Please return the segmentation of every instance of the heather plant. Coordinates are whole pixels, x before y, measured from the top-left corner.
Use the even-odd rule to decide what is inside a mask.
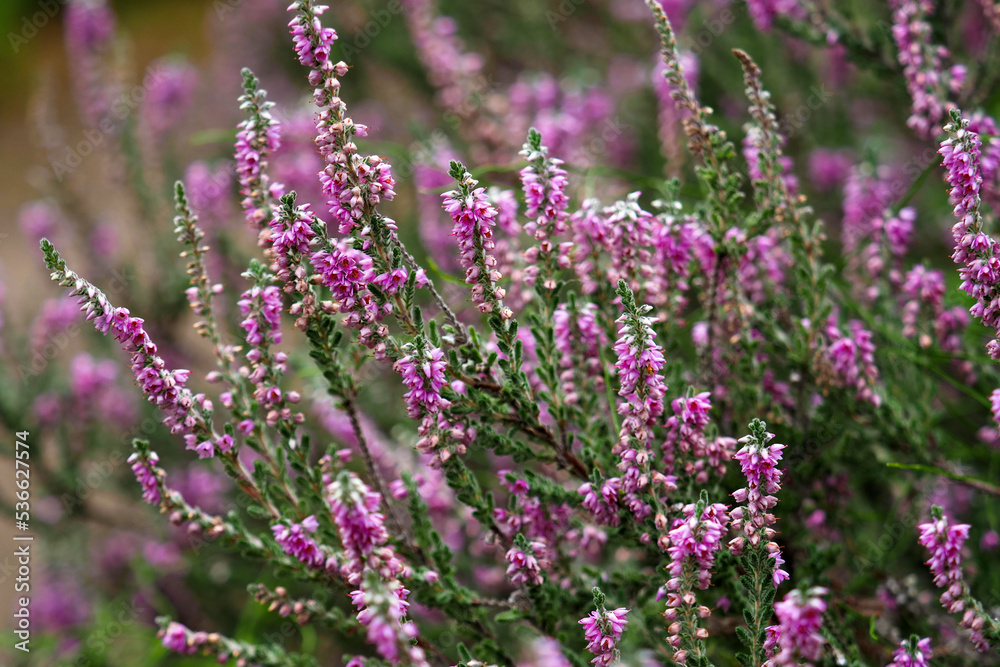
[[[431,1],[397,1],[437,104],[457,127],[414,155],[384,156],[355,100],[365,53],[337,32],[339,9],[299,0],[289,6],[287,51],[312,113],[278,113],[265,72],[243,67],[231,163],[172,165],[171,142],[193,104],[196,72],[182,60],[158,60],[138,118],[116,116],[111,13],[102,3],[71,2],[66,27],[83,117],[108,127],[105,160],[124,171],[145,231],[159,239],[167,216],[158,193],[169,186],[179,267],[157,248],[155,287],[120,286],[94,246],[92,266],[77,267],[62,210],[50,201],[29,206],[22,217],[63,297],[41,309],[33,340],[88,323],[102,337],[103,357],[74,356],[68,389],[42,391],[33,404],[38,423],[60,443],[68,476],[101,452],[109,422],[126,431],[133,494],[158,511],[175,532],[142,548],[143,620],[155,622],[159,645],[145,660],[204,657],[244,665],[744,665],[996,664],[1000,641],[996,517],[1000,398],[995,214],[999,136],[992,116],[995,34],[962,65],[937,41],[948,15],[928,1],[889,3],[888,40],[873,42],[863,10],[792,1],[745,3],[756,30],[791,35],[775,51],[815,43],[910,96],[904,128],[932,151],[903,192],[880,159],[814,150],[809,187],[796,164],[800,141],[823,128],[789,126],[753,48],[682,50],[675,26],[691,19],[691,3],[609,2],[607,11],[656,35],[661,47],[651,94],[657,126],[634,131],[671,158],[665,173],[624,169],[633,136],[612,134],[597,151],[592,135],[615,111],[610,90],[525,75],[501,91],[478,76],[488,67]],[[200,592],[224,591],[226,600],[180,604],[162,575],[181,559],[228,564],[225,576],[190,572]],[[709,51],[723,54],[730,108],[719,113],[704,102],[698,81]],[[807,195],[839,185],[840,226],[827,224]],[[92,511],[56,471],[47,482],[66,510]],[[230,622],[238,609],[273,615],[280,633]],[[916,206],[920,189],[953,207],[948,219]],[[945,220],[953,232],[947,249],[919,237],[918,223],[940,238]],[[129,370],[146,404],[126,398],[121,366]],[[185,301],[194,318],[194,337],[177,340]],[[180,366],[186,347],[201,349],[198,372]],[[985,1],[962,11],[994,20],[997,9]],[[253,7],[226,7],[253,20]],[[5,399],[4,423],[17,423]],[[168,473],[165,460],[189,465]]]

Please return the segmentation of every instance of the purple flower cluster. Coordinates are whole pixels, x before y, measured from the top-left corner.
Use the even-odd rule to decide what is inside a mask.
[[[245,330],[247,343],[254,348],[264,345],[280,344],[282,340],[280,328],[283,307],[281,293],[278,287],[272,285],[264,287],[255,286],[248,290],[244,291],[238,304],[241,314],[245,318],[239,325]]]
[[[472,80],[482,69],[483,59],[478,54],[467,52],[464,44],[457,34],[457,25],[453,18],[434,15],[434,3],[430,0],[401,0],[405,8],[408,25],[419,57],[427,71],[430,81],[438,90],[438,101],[447,109],[454,111],[460,110],[469,97]]]
[[[541,636],[532,642],[527,652],[527,657],[518,662],[518,667],[571,667],[571,664],[565,656],[558,641],[550,637]]]
[[[919,541],[930,553],[930,558],[926,563],[929,567],[936,586],[945,590],[940,597],[941,605],[950,613],[963,613],[961,625],[970,631],[970,639],[980,653],[989,650],[989,644],[983,634],[983,626],[990,620],[978,605],[972,604],[962,568],[962,546],[968,537],[971,526],[967,524],[952,524],[939,508],[935,506],[932,521],[922,524],[918,528],[920,532]]]
[[[72,325],[76,322],[80,315],[80,310],[76,301],[68,295],[57,299],[46,300],[42,305],[39,313],[31,327],[31,342],[33,350],[40,350],[51,343],[54,337],[64,333]]]
[[[838,385],[850,389],[854,389],[856,399],[880,407],[883,398],[876,390],[879,374],[875,361],[875,348],[870,331],[864,329],[860,321],[852,320],[848,323],[849,335],[845,335],[837,325],[835,317],[831,316],[825,331],[829,340],[825,353]]]
[[[525,251],[524,258],[529,265],[524,272],[524,279],[527,285],[534,285],[542,270],[545,283],[544,287],[550,290],[555,288],[555,281],[551,274],[553,268],[549,259],[554,251],[559,251],[558,264],[565,269],[570,266],[569,253],[574,244],[567,242],[555,247],[554,239],[567,231],[568,208],[569,198],[565,191],[568,184],[567,172],[561,166],[564,161],[548,156],[548,149],[540,143],[540,135],[533,129],[520,154],[528,160],[529,164],[521,170],[520,175],[527,208],[526,215],[529,220],[523,229],[539,243]]]
[[[37,200],[23,205],[18,214],[18,223],[23,233],[33,241],[37,243],[43,238],[53,239],[59,230],[64,226],[65,222],[58,207],[45,200]]]
[[[944,46],[934,46],[932,39],[932,27],[927,18],[934,13],[934,3],[930,0],[892,0],[893,16],[892,34],[898,49],[898,60],[903,67],[908,89],[912,100],[912,112],[906,124],[924,138],[930,138],[935,135],[947,111],[954,106],[948,101],[948,94],[960,92],[966,80],[966,71],[964,65],[955,65],[946,71],[943,63],[950,55]]]
[[[249,118],[239,123],[235,148],[236,170],[240,187],[240,194],[244,197],[241,203],[249,226],[256,230],[268,221],[273,201],[284,193],[281,184],[271,184],[264,171],[268,156],[280,147],[280,125],[270,112],[274,104],[266,99],[266,92],[257,87],[257,81],[250,72],[244,71],[245,93],[239,99],[241,109],[249,110]]]
[[[549,566],[545,557],[548,547],[542,539],[537,539],[530,542],[524,542],[523,546],[514,545],[505,553],[505,560],[508,564],[506,572],[512,584],[516,586],[529,585],[540,585],[543,581],[543,571]]]
[[[410,417],[415,419],[427,414],[436,414],[451,405],[450,401],[442,397],[441,391],[447,382],[445,372],[447,365],[443,351],[439,348],[426,349],[423,345],[410,347],[407,354],[396,362],[394,368],[401,376],[408,390],[404,397]]]
[[[376,276],[372,258],[364,252],[353,247],[349,240],[342,240],[314,254],[310,260],[323,285],[330,288],[335,300],[334,309],[344,314],[343,323],[359,331],[358,343],[374,349],[376,358],[381,359],[385,357],[386,344],[384,339],[388,334],[388,328],[379,321],[392,310],[391,302],[380,306],[367,288],[371,283],[389,288],[399,284],[400,274],[393,276],[387,273]],[[418,274],[417,285],[427,280]]]
[[[143,500],[152,505],[158,505],[161,499],[157,476],[154,468],[160,459],[155,452],[149,453],[148,457],[142,457],[137,451],[129,456],[127,461],[131,464],[131,468],[136,478],[143,490]]]
[[[174,433],[190,433],[201,424],[200,416],[191,409],[197,405],[202,411],[209,412],[212,405],[202,393],[195,396],[185,387],[190,371],[182,369],[170,371],[166,369],[164,361],[156,354],[157,348],[143,328],[143,319],[131,316],[127,308],[113,308],[102,299],[104,295],[97,292],[93,301],[83,297],[88,319],[92,319],[96,330],[104,334],[112,332],[124,349],[132,354],[132,369],[139,384],[148,401],[155,404],[167,415],[164,421]]]
[[[319,17],[327,10],[328,6],[309,3],[309,13],[296,15],[288,24],[296,55],[300,63],[309,68],[320,69],[328,62],[332,45],[338,38],[336,31],[322,25]],[[300,8],[293,5],[289,10]]]
[[[578,622],[584,628],[584,636],[587,642],[587,650],[596,657],[590,661],[595,665],[601,667],[614,664],[618,660],[619,654],[617,647],[628,624],[627,614],[632,610],[624,608],[619,608],[609,611],[602,607],[598,611],[594,611]]]
[[[1000,283],[1000,244],[984,231],[980,211],[980,193],[982,182],[980,159],[981,142],[978,135],[968,129],[969,121],[955,112],[951,122],[945,128],[950,136],[941,143],[940,151],[950,187],[950,197],[958,222],[951,228],[956,247],[951,258],[960,265],[961,289],[977,300],[969,312],[981,320],[985,326],[1000,332],[1000,297],[998,287]],[[995,338],[986,346],[991,358],[1000,359],[1000,342]]]
[[[367,638],[381,656],[394,664],[399,661],[400,647],[405,647],[413,664],[423,666],[427,665],[422,649],[409,645],[418,632],[412,621],[405,621],[408,604],[406,600],[409,592],[400,581],[400,577],[410,576],[410,569],[387,543],[389,535],[384,523],[385,516],[380,512],[381,498],[351,472],[341,472],[337,478],[328,482],[326,488],[332,518],[339,531],[345,557],[339,569],[347,581],[359,587],[351,593],[352,602],[360,609],[357,619],[367,628]]]
[[[353,234],[357,229],[360,236],[370,236],[372,220],[377,220],[393,231],[396,225],[389,219],[376,216],[374,210],[381,202],[393,200],[395,183],[389,164],[376,155],[362,156],[352,138],[367,136],[367,126],[356,123],[347,114],[346,104],[339,95],[341,84],[339,78],[346,75],[349,68],[345,62],[332,63],[329,58],[331,47],[338,37],[335,30],[321,26],[320,17],[328,7],[306,0],[297,0],[288,9],[297,13],[288,23],[299,62],[310,69],[308,80],[314,88],[314,100],[320,110],[315,119],[317,133],[316,142],[324,164],[319,179],[331,214],[338,223],[340,234]]]
[[[691,651],[701,652],[697,641],[707,638],[707,629],[697,627],[697,618],[705,618],[711,613],[706,606],[696,606],[695,589],[705,589],[709,586],[716,555],[722,546],[728,520],[725,504],[707,504],[707,496],[703,490],[700,502],[686,505],[681,510],[682,516],[674,520],[672,529],[660,539],[661,547],[669,539],[669,546],[666,550],[670,560],[667,570],[670,577],[663,588],[666,594],[666,610],[663,617],[669,622],[667,642],[674,650],[673,661],[683,665]],[[657,519],[658,526],[665,522],[665,516]]]
[[[930,638],[925,638],[919,639],[915,637],[910,639],[901,641],[898,647],[893,654],[893,662],[885,667],[930,667],[930,661],[933,656]]]
[[[1000,203],[1000,128],[994,118],[981,111],[976,111],[969,118],[968,131],[976,133],[985,143],[981,146],[980,165],[982,179],[980,195],[996,208]]]
[[[344,472],[327,484],[326,490],[333,520],[339,531],[341,542],[344,548],[344,560],[341,566],[341,574],[352,584],[358,584],[366,567],[372,567],[384,578],[396,577],[404,571],[404,566],[390,546],[385,546],[389,536],[384,524],[385,517],[380,511],[381,497],[370,489],[362,480],[352,473]]]
[[[480,312],[489,313],[497,311],[504,320],[513,317],[513,312],[502,304],[506,291],[498,284],[502,277],[497,268],[497,259],[492,253],[494,247],[493,230],[497,223],[498,211],[491,203],[484,187],[475,187],[479,184],[468,172],[464,172],[460,181],[461,190],[453,190],[443,194],[443,208],[452,218],[454,225],[453,232],[458,242],[461,266],[466,271],[466,283],[472,287],[472,298]]]
[[[357,616],[360,623],[367,628],[367,637],[378,653],[392,664],[401,664],[401,648],[405,650],[409,663],[417,667],[429,667],[422,648],[411,645],[411,640],[417,636],[417,626],[411,621],[404,620],[410,603],[406,600],[408,592],[398,580],[384,581],[372,577],[350,594],[352,603],[360,610]]]
[[[166,628],[160,631],[162,644],[167,649],[171,651],[182,655],[186,654],[190,655],[196,653],[198,649],[198,645],[189,638],[190,630],[180,623],[174,622],[170,622]]]
[[[673,414],[665,421],[666,433],[662,447],[664,464],[673,471],[678,458],[684,459],[684,472],[693,477],[700,483],[705,483],[708,478],[708,469],[715,469],[720,475],[724,473],[724,465],[730,454],[726,449],[729,444],[729,439],[718,439],[711,441],[705,436],[705,431],[710,422],[709,412],[711,408],[711,392],[701,392],[690,397],[679,397],[670,402]]]
[[[287,282],[292,280],[292,273],[303,256],[307,255],[316,236],[316,232],[312,228],[313,216],[309,210],[309,203],[295,208],[290,216],[282,214],[276,216],[270,223],[270,238],[271,248],[274,252],[277,265],[277,277],[281,280]],[[296,273],[295,278],[303,277]]]
[[[315,533],[318,528],[318,522],[315,516],[308,516],[301,523],[281,524],[272,525],[271,529],[275,540],[282,548],[285,553],[297,559],[312,569],[325,569],[329,571],[336,571],[337,565],[335,558],[327,556],[310,534]]]
[[[604,385],[600,350],[607,344],[607,336],[598,319],[599,311],[594,303],[577,304],[575,312],[571,312],[567,304],[559,304],[553,315],[553,329],[555,346],[559,354],[560,380],[565,402],[570,405],[579,402],[577,382],[585,379],[591,381],[595,389],[601,390]],[[583,368],[580,368],[580,358],[583,358]]]
[[[684,592],[694,587],[705,590],[711,581],[711,569],[714,565],[715,557],[721,547],[728,520],[726,505],[718,503],[702,506],[691,502],[682,509],[683,518],[677,518],[668,534],[670,545],[667,551],[671,561],[667,568],[671,579],[667,582],[668,598],[667,607],[680,606]]]
[[[768,628],[768,634],[775,637],[776,653],[770,663],[774,667],[813,667],[811,661],[820,659],[825,640],[820,631],[827,605],[823,597],[829,591],[821,587],[812,587],[804,594],[798,590],[791,590],[783,600],[774,604],[774,610],[779,625]]]
[[[779,547],[773,540],[775,532],[772,527],[776,520],[771,510],[777,503],[777,499],[773,494],[780,490],[782,471],[776,467],[782,456],[783,444],[770,444],[775,435],[765,431],[766,426],[762,423],[754,422],[751,426],[753,433],[740,439],[744,446],[733,456],[741,464],[741,471],[747,481],[747,486],[736,491],[732,494],[736,502],[746,506],[734,508],[730,514],[733,529],[744,533],[730,541],[729,547],[734,555],[739,555],[748,543],[753,549],[763,544],[770,557],[774,560],[773,583],[776,587],[790,576],[780,567],[784,563]]]
[[[638,433],[654,423],[663,412],[663,398],[667,387],[661,372],[665,362],[661,347],[655,342],[656,334],[651,326],[655,319],[644,315],[652,309],[644,304],[633,312],[626,312],[615,321],[619,324],[618,338],[613,348],[618,357],[615,366],[620,383],[619,395],[625,400],[618,406],[618,412],[624,416],[623,432]]]

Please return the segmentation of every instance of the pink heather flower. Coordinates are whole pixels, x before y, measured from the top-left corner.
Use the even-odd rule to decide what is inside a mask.
[[[827,325],[826,332],[830,342],[825,351],[834,372],[843,387],[855,390],[855,398],[878,407],[882,404],[882,397],[875,389],[879,376],[874,357],[875,348],[871,332],[863,328],[860,321],[851,320],[848,324],[850,334],[845,336],[837,326],[835,319],[832,315]]]
[[[337,478],[327,484],[326,490],[333,520],[339,530],[345,558],[340,571],[351,584],[359,584],[365,565],[374,566],[387,577],[398,576],[403,570],[403,564],[391,549],[382,549],[373,562],[369,562],[375,551],[387,543],[389,535],[384,525],[384,516],[380,511],[381,497],[370,489],[359,477],[349,472],[342,472]]]
[[[954,106],[948,100],[949,93],[957,93],[962,89],[966,76],[965,66],[957,65],[945,70],[944,62],[949,56],[948,49],[933,43],[931,26],[927,18],[934,12],[934,3],[930,0],[892,0],[890,4],[893,10],[893,22],[892,33],[898,49],[898,59],[904,70],[904,75],[912,101],[912,112],[906,124],[922,138],[930,138],[935,135],[946,112]]]
[[[968,130],[985,139],[985,145],[981,151],[980,167],[982,176],[981,196],[996,208],[1000,201],[1000,127],[992,117],[981,111],[976,111],[970,116]],[[1000,18],[1000,10],[996,15]]]
[[[975,317],[980,318],[984,325],[1000,333],[1000,300],[997,295],[1000,276],[1000,247],[995,239],[984,231],[980,211],[980,193],[982,178],[980,167],[980,140],[978,135],[968,129],[970,121],[961,118],[959,112],[952,112],[952,122],[944,127],[950,137],[942,142],[940,150],[950,186],[950,199],[958,220],[951,229],[956,246],[951,258],[962,267],[958,270],[962,281],[960,288],[976,300],[969,312]],[[1000,346],[992,343],[986,347],[992,358],[1000,358]]]
[[[65,262],[51,244],[43,241],[43,251],[53,279],[63,286],[72,287],[72,295],[78,297],[82,310],[86,312],[88,320],[92,320],[97,331],[103,334],[112,333],[123,349],[131,354],[132,370],[139,385],[147,399],[165,413],[164,424],[170,428],[172,433],[210,433],[210,428],[203,415],[211,412],[211,402],[202,394],[194,395],[185,387],[190,371],[184,369],[166,370],[164,360],[157,355],[157,348],[146,332],[141,318],[132,317],[128,309],[113,307],[105,294],[67,268]]]
[[[302,256],[308,254],[316,234],[312,227],[313,216],[309,211],[310,204],[306,204],[295,207],[289,220],[285,215],[277,215],[270,223],[271,234],[270,236],[271,246],[277,256],[277,262],[279,266],[279,277],[287,281],[289,275],[281,275],[282,268],[287,273],[295,262],[292,255]]]
[[[239,325],[245,330],[247,342],[250,346],[256,347],[266,344],[279,344],[283,338],[280,330],[281,316],[283,308],[280,288],[274,285],[263,287],[255,286],[241,294],[241,299],[238,303],[241,314],[245,319]]]
[[[115,22],[115,16],[108,8],[105,2],[99,1],[86,1],[78,0],[69,3],[65,23],[67,48],[76,53],[91,51],[101,48],[113,37]]]
[[[481,72],[483,60],[479,54],[468,51],[458,34],[458,27],[452,17],[435,15],[436,5],[429,0],[403,0],[408,26],[419,58],[427,72],[428,78],[437,91],[437,100],[446,109],[457,112],[475,91],[472,86],[480,86]]]
[[[595,655],[591,662],[599,667],[613,664],[619,657],[617,646],[628,623],[626,616],[631,610],[624,608],[618,608],[609,612],[601,605],[598,611],[594,611],[578,622],[583,626],[588,651]]]
[[[159,457],[155,452],[151,452],[146,459],[142,458],[137,451],[129,456],[127,460],[131,464],[131,469],[135,475],[136,479],[143,488],[143,500],[152,505],[158,505],[161,499],[156,475],[153,468],[159,462]]]
[[[933,656],[930,638],[919,639],[915,636],[910,639],[901,641],[898,648],[893,652],[893,662],[885,667],[930,667],[930,661]]]
[[[721,547],[728,520],[725,505],[718,503],[707,505],[702,502],[687,504],[683,509],[683,518],[675,520],[674,527],[667,533],[671,544],[667,551],[671,559],[667,569],[671,579],[667,582],[668,596],[667,607],[675,607],[687,602],[681,598],[695,587],[704,590],[709,585],[716,555]]]
[[[162,631],[162,645],[167,649],[173,652],[181,654],[192,654],[196,652],[196,646],[188,641],[188,636],[189,630],[180,623],[170,622],[165,630]]]
[[[332,45],[338,38],[336,31],[321,24],[319,18],[329,7],[317,4],[311,6],[311,16],[299,12],[288,24],[297,58],[302,65],[311,68],[320,68],[328,62]],[[288,10],[301,9],[295,3]]]
[[[825,640],[820,632],[822,625],[822,617],[827,607],[823,597],[829,591],[821,587],[812,587],[804,595],[798,590],[790,591],[782,601],[774,604],[774,610],[778,620],[778,625],[776,647],[778,652],[774,655],[773,662],[774,667],[813,667],[811,661],[820,659]]]
[[[191,104],[198,81],[197,71],[187,63],[158,60],[151,64],[145,81],[146,95],[142,102],[141,111],[146,128],[155,142],[161,142],[167,134],[181,120]]]
[[[546,289],[552,289],[556,286],[551,275],[555,268],[549,259],[558,249],[553,243],[553,239],[567,231],[568,207],[569,199],[565,191],[568,184],[567,172],[561,166],[564,161],[548,156],[548,148],[541,144],[541,135],[533,128],[529,131],[528,139],[519,154],[526,158],[530,164],[521,170],[520,175],[527,209],[526,214],[529,220],[524,227],[525,232],[535,238],[540,243],[526,251],[525,256],[531,264],[524,271],[525,283],[533,285],[541,270],[545,268]]]
[[[419,233],[423,246],[431,258],[441,267],[451,271],[458,267],[452,230],[453,224],[449,217],[445,216],[441,206],[438,191],[452,182],[447,169],[441,167],[457,159],[457,155],[446,141],[442,139],[420,147],[414,157],[415,162],[413,176],[414,184],[418,194]],[[517,202],[512,193],[510,197],[516,206]]]
[[[576,404],[580,398],[577,392],[576,380],[586,378],[591,380],[596,388],[603,388],[603,365],[601,364],[599,351],[607,342],[607,336],[599,321],[597,305],[591,303],[577,304],[576,312],[571,312],[565,304],[560,304],[553,314],[553,326],[556,349],[559,353],[560,379],[566,403]],[[583,368],[579,368],[581,355],[583,359]]]
[[[699,483],[707,482],[707,474],[703,471],[696,473],[696,461],[706,455],[709,444],[704,434],[706,428],[710,422],[709,413],[711,409],[711,392],[701,392],[691,397],[679,397],[670,402],[673,413],[665,422],[666,436],[662,446],[665,464],[672,469],[678,452],[688,455],[693,461],[689,461],[685,473],[699,476]]]
[[[88,353],[79,353],[70,361],[70,386],[72,394],[71,410],[74,414],[73,418],[81,421],[100,420],[112,424],[128,425],[135,417],[135,411],[131,394],[118,389],[115,381],[118,375],[118,366],[111,360],[96,361]]]
[[[655,343],[656,334],[650,326],[656,319],[644,315],[652,309],[647,304],[637,308],[633,298],[628,304],[623,297],[624,313],[615,321],[620,325],[614,349],[618,357],[615,366],[620,383],[619,395],[626,400],[619,405],[618,412],[626,417],[626,421],[634,423],[633,430],[643,425],[650,425],[663,413],[663,397],[666,385],[660,372],[665,363],[661,347]]]
[[[393,200],[395,183],[389,164],[376,155],[362,156],[352,138],[367,136],[367,126],[355,123],[346,113],[346,105],[339,95],[341,84],[339,78],[345,76],[349,69],[345,62],[330,63],[330,49],[337,36],[335,30],[322,26],[320,17],[328,7],[300,0],[287,8],[297,13],[288,23],[299,62],[311,69],[308,76],[309,84],[314,87],[313,98],[320,111],[315,117],[317,145],[324,165],[319,175],[322,191],[326,195],[330,213],[338,223],[340,234],[352,234],[357,228],[359,236],[366,237],[364,247],[370,246],[372,226],[377,223],[391,232],[397,228],[392,220],[377,215],[374,210],[381,202]]]
[[[462,167],[462,173],[453,170],[453,177],[457,174],[461,190],[448,191],[442,195],[444,209],[451,217],[454,223],[453,232],[457,239],[460,253],[459,262],[466,272],[466,283],[472,286],[472,298],[480,312],[489,313],[497,309],[502,318],[511,319],[513,312],[502,304],[507,292],[498,284],[502,277],[498,270],[496,257],[490,252],[494,249],[493,230],[497,223],[498,211],[490,202],[484,188],[477,188],[478,182]]]
[[[330,213],[338,223],[340,234],[352,234],[356,228],[360,228],[360,235],[367,235],[369,229],[363,222],[367,209],[373,209],[383,201],[391,201],[395,196],[395,181],[391,174],[391,166],[376,155],[364,157],[352,153],[346,158],[343,153],[328,153],[328,162],[333,159],[338,168],[331,177],[327,170],[320,174],[324,193],[329,199]],[[349,179],[349,172],[339,166],[338,160],[349,160],[353,162],[354,172],[358,180],[356,184]],[[353,125],[359,136],[364,136],[359,130],[363,125]],[[395,224],[387,218],[384,219],[393,229]],[[335,141],[331,137],[323,141]],[[332,145],[326,150],[333,150]]]
[[[638,307],[631,291],[621,279],[618,289],[624,312],[616,322],[621,325],[614,348],[618,356],[616,367],[620,383],[619,394],[624,400],[619,403],[618,412],[624,416],[618,442],[613,450],[622,458],[617,468],[622,472],[622,490],[626,495],[626,502],[638,521],[644,520],[652,511],[648,504],[635,495],[650,483],[664,481],[664,476],[657,473],[655,477],[651,474],[649,443],[652,427],[663,410],[663,397],[666,385],[660,372],[664,364],[662,348],[655,343],[655,333],[650,326],[655,319],[644,315],[652,308],[646,305]]]
[[[673,660],[683,665],[689,653],[703,651],[699,641],[707,636],[707,629],[697,627],[697,618],[707,617],[711,612],[705,607],[695,607],[697,601],[694,590],[708,588],[716,555],[721,548],[728,520],[725,504],[708,504],[706,491],[702,491],[699,502],[686,505],[682,510],[683,517],[674,520],[674,526],[667,535],[660,538],[661,547],[666,537],[671,545],[665,550],[671,559],[667,568],[670,578],[664,586],[666,594],[666,609],[664,616],[669,624],[669,635],[666,642],[674,649]]]
[[[264,171],[268,156],[280,146],[280,126],[269,111],[275,103],[266,100],[266,92],[259,88],[257,80],[249,70],[244,70],[244,93],[239,99],[240,107],[249,111],[249,118],[239,123],[235,147],[236,172],[240,186],[240,193],[244,198],[241,202],[248,225],[256,230],[268,221],[273,200],[281,195],[283,188],[279,185],[273,187]]]
[[[747,486],[736,491],[732,494],[737,503],[747,505],[734,508],[730,514],[733,528],[744,533],[730,541],[729,546],[734,555],[740,555],[746,543],[755,548],[764,541],[765,548],[774,561],[773,582],[775,588],[790,575],[779,567],[783,562],[779,547],[772,540],[775,532],[772,527],[776,520],[771,510],[777,503],[777,499],[773,494],[780,490],[782,472],[777,466],[785,446],[781,444],[769,444],[775,435],[766,432],[766,424],[757,419],[750,424],[751,433],[738,441],[744,445],[733,457],[741,464],[741,470],[747,481]]]
[[[506,552],[505,561],[509,564],[506,573],[513,585],[517,586],[526,585],[540,585],[543,581],[543,570],[549,566],[545,556],[548,547],[543,540],[535,540],[528,542],[522,538]]]
[[[386,313],[385,309],[381,308],[367,288],[379,278],[383,281],[392,280],[386,273],[375,277],[372,259],[365,252],[355,249],[348,240],[342,240],[325,250],[315,253],[310,260],[323,285],[329,287],[341,313],[346,314],[342,323],[360,331],[359,342],[369,347],[374,347],[377,359],[384,354],[379,342],[388,334],[388,329],[379,323]],[[416,284],[420,285],[419,274]]]
[[[425,414],[435,414],[451,405],[449,401],[441,396],[441,390],[447,383],[445,372],[447,365],[443,351],[439,348],[428,348],[421,342],[417,345],[409,344],[405,349],[407,354],[396,362],[394,369],[402,375],[403,382],[409,389],[404,397],[410,417],[416,419]]]
[[[619,525],[620,521],[618,514],[622,483],[620,478],[610,478],[602,483],[599,488],[595,488],[593,484],[589,482],[582,484],[578,489],[577,493],[582,497],[581,506],[592,514],[597,523],[614,526]]]
[[[369,576],[361,587],[350,594],[352,602],[359,610],[357,618],[360,623],[367,628],[367,639],[375,648],[378,654],[394,665],[401,663],[402,655],[405,651],[409,663],[417,667],[429,667],[422,649],[411,644],[418,633],[416,626],[412,621],[406,621],[406,615],[409,605],[407,598],[409,591],[397,580],[383,581],[377,576]]]
[[[967,524],[951,524],[939,507],[935,506],[932,510],[933,521],[918,526],[920,533],[919,542],[930,551],[931,557],[926,563],[929,567],[937,587],[945,589],[940,598],[942,606],[950,613],[964,613],[961,625],[970,631],[970,640],[981,653],[989,649],[989,644],[983,635],[982,629],[985,621],[989,620],[978,604],[973,604],[964,576],[961,565],[962,558],[961,550],[971,527]]]
[[[316,542],[309,535],[315,532],[318,528],[318,522],[313,515],[305,518],[301,523],[292,523],[291,525],[277,524],[271,527],[276,542],[281,546],[285,553],[297,559],[311,568],[320,570],[326,566],[327,557]]]

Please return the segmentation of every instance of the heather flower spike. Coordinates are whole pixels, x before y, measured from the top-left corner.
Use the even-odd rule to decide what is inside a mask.
[[[823,615],[827,608],[825,597],[829,591],[822,587],[813,587],[806,590],[791,590],[782,601],[774,604],[774,610],[778,623],[772,631],[769,627],[769,639],[773,637],[772,644],[774,652],[769,664],[775,667],[791,667],[795,666],[812,667],[821,657],[826,640],[821,631],[823,623]]]
[[[673,661],[683,664],[702,665],[707,659],[707,649],[703,641],[708,637],[707,629],[699,626],[699,619],[707,618],[711,612],[705,605],[697,605],[697,591],[709,588],[716,556],[722,546],[728,520],[725,505],[719,503],[709,504],[706,490],[702,492],[698,502],[684,506],[669,533],[670,547],[666,550],[670,560],[667,570],[670,577],[666,583],[667,608],[664,616],[669,624],[667,642],[673,648]]]
[[[513,311],[504,305],[503,300],[507,292],[498,284],[502,277],[497,268],[497,259],[492,253],[494,246],[493,229],[496,225],[498,213],[497,209],[491,205],[483,187],[477,187],[479,182],[458,162],[452,161],[448,173],[458,182],[459,188],[442,194],[444,210],[451,216],[454,223],[454,234],[458,242],[461,266],[465,269],[466,283],[471,286],[473,302],[482,313],[497,313],[504,322],[513,318]]]
[[[775,517],[772,511],[777,502],[776,492],[780,490],[782,472],[777,466],[781,459],[784,445],[771,443],[774,435],[766,431],[766,423],[755,418],[749,425],[750,434],[740,439],[741,448],[733,457],[739,462],[747,485],[732,494],[738,505],[730,511],[731,526],[739,534],[729,542],[730,552],[739,557],[744,573],[739,579],[748,605],[743,614],[747,625],[736,630],[748,653],[738,655],[743,665],[761,664],[766,656],[769,639],[769,623],[776,588],[790,576],[781,567],[784,562],[778,545],[773,541]]]
[[[898,647],[893,653],[893,662],[885,667],[930,667],[933,654],[930,638],[923,638],[913,635],[911,638],[901,641]]]
[[[627,616],[631,610],[623,608],[619,608],[609,611],[605,608],[606,597],[598,587],[593,588],[594,605],[597,609],[578,622],[583,628],[588,650],[595,656],[590,662],[599,667],[620,664],[620,653],[618,646],[628,622]]]
[[[969,639],[979,652],[983,653],[994,647],[1000,646],[1000,618],[993,617],[985,611],[982,603],[972,596],[962,568],[962,547],[968,537],[971,526],[967,524],[952,524],[939,505],[932,506],[930,522],[919,525],[919,542],[930,552],[931,558],[926,562],[938,588],[944,589],[939,601],[948,613],[961,615],[960,625],[969,631]]]

